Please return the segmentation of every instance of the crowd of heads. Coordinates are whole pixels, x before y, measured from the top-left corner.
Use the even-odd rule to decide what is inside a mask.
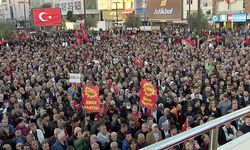
[[[38,31],[30,33],[23,31],[16,32],[17,36],[24,35],[29,38],[24,39],[16,38],[8,42],[7,46],[2,46],[0,52],[0,146],[6,150],[14,149],[21,150],[64,150],[68,149],[85,150],[115,150],[119,149],[126,150],[135,150],[158,142],[222,116],[250,105],[250,59],[249,47],[242,42],[249,36],[249,30],[212,30],[199,35],[184,28],[172,26],[160,31],[144,32],[135,30],[129,31],[123,31],[118,35],[108,32],[88,33],[89,43],[78,45],[73,31],[53,31],[49,33]],[[224,125],[219,129],[219,144],[224,144],[250,131],[250,117],[247,116]],[[82,85],[96,85],[100,88],[101,106],[100,113],[86,113],[83,108]],[[150,109],[140,106],[140,79],[145,79],[156,85],[158,93],[156,108]],[[176,149],[208,149],[210,135],[206,133],[173,148]],[[69,82],[69,73],[81,73],[81,84],[73,84]],[[184,41],[191,40],[195,41],[194,47]],[[141,65],[134,64],[137,58],[143,61]],[[184,128],[188,121],[188,126]]]

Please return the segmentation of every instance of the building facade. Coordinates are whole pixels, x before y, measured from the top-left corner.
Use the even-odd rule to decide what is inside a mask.
[[[135,0],[98,0],[98,11],[99,9],[102,13],[102,20],[107,21],[113,21],[113,22],[117,21],[124,22],[129,14],[134,13],[135,9]]]
[[[198,9],[198,0],[183,0],[183,19],[187,19],[187,17],[189,13],[189,10],[191,14],[196,13],[197,13]],[[208,18],[212,18],[211,17],[213,13],[213,1],[215,0],[200,0],[200,6],[202,13],[206,15]]]
[[[225,0],[217,0],[216,3],[215,8],[216,6],[215,12],[215,14],[212,18],[213,22],[221,27],[230,28],[236,28],[242,26],[247,26],[247,23],[249,23],[249,12],[250,8],[249,7],[250,3],[249,0],[230,0],[228,4]]]
[[[10,20],[16,23],[17,25],[17,27],[22,26],[31,19],[30,16],[31,18],[30,11],[31,13],[30,2],[29,0],[2,0],[1,5],[0,3],[1,18],[5,20]]]
[[[135,15],[136,13],[139,17],[140,15],[141,20],[143,21],[147,20],[147,0],[135,0]]]
[[[67,15],[67,12],[70,11],[74,12],[72,13],[77,15],[84,14],[84,1],[82,0],[53,0],[52,5],[53,7],[57,8],[61,8],[62,15]],[[86,14],[92,14],[99,15],[99,11],[97,9],[97,4],[96,0],[86,0]]]

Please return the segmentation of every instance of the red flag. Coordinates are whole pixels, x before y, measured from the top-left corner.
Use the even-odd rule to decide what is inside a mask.
[[[195,45],[195,40],[190,39],[186,39],[184,40],[186,43],[187,44],[191,47],[194,47]]]
[[[50,26],[61,25],[61,9],[57,8],[44,8],[42,9],[33,9],[33,13],[34,23],[35,26]]]
[[[225,0],[225,1],[228,5],[228,10],[230,5],[230,0]]]
[[[143,62],[138,56],[135,60],[135,65],[140,66],[144,65],[143,64]]]
[[[151,109],[153,109],[156,105],[157,94],[157,90],[155,86],[151,83],[146,80],[141,80],[141,85],[140,104],[145,107]]]
[[[82,92],[82,93],[84,100],[84,110],[87,112],[100,112],[100,104],[99,87],[97,86],[83,85]]]
[[[182,132],[187,131],[189,127],[189,122],[188,117],[187,117],[185,122],[182,127]]]
[[[82,41],[85,41],[86,43],[90,41],[89,40],[83,28],[82,24],[80,24],[80,28],[82,35]]]

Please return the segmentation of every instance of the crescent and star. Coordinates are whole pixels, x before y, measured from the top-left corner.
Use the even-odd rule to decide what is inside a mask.
[[[49,21],[48,20],[43,18],[43,16],[47,14],[46,12],[41,12],[39,15],[39,19],[43,22]],[[49,19],[52,19],[52,16],[48,16]]]

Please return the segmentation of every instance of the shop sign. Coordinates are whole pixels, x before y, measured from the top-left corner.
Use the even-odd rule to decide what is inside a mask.
[[[182,4],[182,0],[147,0],[147,15],[149,19],[160,20],[180,20],[182,17],[182,10],[181,12]]]
[[[220,15],[220,20],[219,18],[220,22],[226,22],[227,20],[227,15]]]
[[[233,22],[246,22],[247,17],[246,14],[233,14],[233,19],[232,17]]]
[[[219,15],[215,15],[212,17],[212,21],[215,22],[219,22],[220,18],[219,19]]]

